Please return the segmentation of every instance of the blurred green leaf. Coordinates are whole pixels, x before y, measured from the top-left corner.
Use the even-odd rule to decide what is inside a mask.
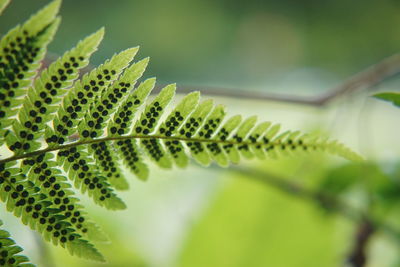
[[[285,194],[278,193],[273,189],[250,180],[229,177],[230,182],[220,193],[188,237],[180,258],[179,266],[234,266],[337,266],[340,259],[340,252],[346,245],[342,240],[338,239],[336,217],[324,217],[309,203],[295,200]]]
[[[394,92],[385,92],[387,93],[382,93],[374,94],[373,97],[386,101],[390,102],[394,105],[400,107],[400,93]]]

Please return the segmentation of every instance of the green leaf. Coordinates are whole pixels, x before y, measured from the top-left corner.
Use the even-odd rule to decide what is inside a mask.
[[[74,81],[78,78],[80,70],[88,65],[90,56],[97,48],[104,35],[104,30],[102,29],[78,43],[76,47],[67,52],[60,58],[43,71],[35,81],[33,86],[29,88],[26,99],[24,99],[22,108],[18,111],[18,121],[16,118],[13,123],[13,128],[16,138],[7,137],[7,143],[10,150],[17,154],[32,151],[40,148],[41,144],[38,139],[44,135],[43,130],[49,121],[51,121],[60,104],[62,97],[72,85]],[[26,133],[34,129],[34,135]]]
[[[8,4],[9,4],[10,0],[0,0],[0,16],[4,10]]]
[[[13,121],[10,117],[14,116],[17,112],[17,108],[22,104],[22,99],[18,97],[26,95],[26,88],[31,85],[32,79],[36,74],[40,66],[40,62],[44,57],[48,43],[51,41],[58,27],[60,20],[55,18],[61,2],[57,0],[51,3],[34,15],[25,23],[21,26],[17,26],[8,32],[0,41],[0,131],[0,145],[4,142],[3,138],[6,128],[11,125]]]
[[[46,168],[45,174],[51,177],[38,188],[32,181],[27,180],[25,175],[20,168],[15,168],[13,163],[3,164],[0,164],[0,200],[5,203],[8,211],[13,212],[16,217],[20,217],[23,223],[42,234],[44,239],[51,242],[56,245],[59,244],[63,247],[73,242],[76,243],[85,244],[91,250],[93,246],[87,241],[81,238],[76,229],[74,228],[72,218],[76,219],[78,224],[85,222],[80,220],[82,217],[79,210],[80,205],[75,203],[69,196],[74,193],[69,193],[63,190],[69,187],[69,183],[62,187],[57,181],[56,174],[58,173],[56,169]],[[43,162],[45,155],[41,155],[33,160],[37,162]],[[45,175],[39,174],[39,180],[46,179]],[[49,193],[47,194],[47,188],[55,193]],[[72,213],[68,216],[63,212],[70,212]],[[59,199],[61,203],[57,203],[54,199]],[[37,173],[35,168],[31,174]],[[52,176],[55,181],[51,184]],[[55,208],[52,203],[59,206]],[[42,163],[47,165],[52,163],[46,163]],[[64,209],[60,208],[64,204]],[[68,203],[63,202],[67,199]],[[73,209],[68,208],[73,206]],[[60,185],[59,188],[56,184]]]
[[[92,260],[100,262],[105,262],[105,260],[103,256],[94,246],[83,240],[79,240],[68,243],[67,244],[67,248],[71,254],[71,255],[75,255],[81,258]]]
[[[174,84],[164,87],[151,103],[146,106],[140,118],[136,123],[134,127],[135,131],[139,134],[148,135],[153,132],[156,132],[156,128],[157,124],[160,119],[161,115],[164,113],[166,108],[171,101],[175,94],[176,86],[177,85]],[[154,160],[161,168],[165,168],[167,169],[172,167],[172,162],[169,156],[165,151],[160,142],[156,137],[151,139],[145,139],[141,141],[141,144],[152,160]]]
[[[158,132],[159,134],[164,135],[168,137],[173,135],[178,132],[183,128],[185,121],[190,114],[194,111],[198,104],[200,96],[200,92],[192,92],[184,97],[181,101],[160,126]],[[189,159],[185,153],[184,148],[179,142],[175,141],[164,141],[164,144],[171,155],[177,166],[182,168],[187,166]]]
[[[133,123],[133,119],[137,111],[144,103],[156,83],[154,78],[152,79],[148,79],[140,84],[126,99],[120,106],[110,122],[108,128],[108,134],[111,136],[117,136],[122,133],[123,134],[132,132],[129,129]],[[136,140],[130,140],[128,139],[124,141],[120,140],[113,143],[117,146],[117,150],[125,165],[141,180],[147,180],[149,171],[146,164],[144,164],[136,143]]]
[[[17,246],[13,239],[10,238],[10,234],[7,231],[0,229],[0,266],[6,266],[11,267],[24,266],[26,267],[31,266],[33,267],[36,266],[28,262],[30,261],[26,256],[20,255],[19,255],[23,250],[21,247]],[[4,225],[3,224],[1,220],[0,221],[0,226]]]
[[[385,92],[387,93],[382,93],[374,94],[373,97],[386,101],[390,102],[394,105],[398,107],[400,107],[400,93],[396,92]]]
[[[85,114],[85,118],[81,125],[81,131],[84,129],[93,129],[93,125],[98,136],[103,135],[106,126],[113,113],[118,107],[120,101],[127,100],[127,96],[134,86],[136,82],[142,75],[148,63],[148,58],[136,63],[127,68],[121,76],[118,81],[111,86],[97,99],[96,99],[89,112]],[[118,190],[126,190],[129,188],[129,184],[122,175],[122,171],[119,167],[118,156],[112,147],[107,142],[103,142],[98,144],[93,144],[87,148],[94,156],[96,163],[102,170],[110,184]],[[113,120],[113,128],[115,132],[123,132],[129,125],[132,117],[126,114],[126,110],[119,110],[116,114],[124,116],[116,119],[118,119],[119,124],[115,124]],[[99,112],[101,121],[93,119],[91,115],[95,111]],[[129,112],[133,114],[132,109]],[[103,113],[106,109],[107,113]]]

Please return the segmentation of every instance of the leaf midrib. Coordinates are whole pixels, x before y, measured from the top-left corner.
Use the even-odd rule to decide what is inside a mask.
[[[165,140],[187,142],[213,143],[221,144],[244,145],[260,145],[264,146],[269,145],[273,146],[282,144],[279,141],[266,143],[262,142],[256,142],[244,141],[240,142],[233,140],[220,140],[216,139],[196,138],[190,138],[174,136],[169,137],[161,135],[128,135],[124,136],[119,136],[107,137],[96,139],[84,140],[59,146],[49,147],[35,151],[23,154],[17,155],[12,156],[8,158],[0,160],[0,164],[18,160],[32,157],[43,154],[49,152],[66,149],[82,145],[104,142],[123,140],[132,139],[152,139]],[[302,144],[303,146],[307,144]]]

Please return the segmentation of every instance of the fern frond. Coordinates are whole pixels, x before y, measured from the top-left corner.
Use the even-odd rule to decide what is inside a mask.
[[[31,229],[36,230],[42,234],[45,240],[50,241],[55,245],[59,244],[64,247],[67,246],[70,250],[77,250],[82,249],[82,244],[86,244],[86,249],[91,251],[101,257],[101,254],[94,248],[92,244],[81,238],[81,235],[77,233],[70,223],[68,222],[66,217],[60,214],[61,210],[52,208],[52,201],[43,193],[40,188],[30,181],[26,179],[26,175],[22,174],[20,168],[15,168],[15,163],[0,164],[0,198],[2,202],[6,203],[7,210],[14,213],[15,217],[20,217],[23,223],[30,226]],[[36,161],[43,161],[44,155],[36,157]],[[64,193],[61,196],[60,192],[65,192],[61,189],[56,193],[60,198],[66,194]]]
[[[107,60],[104,64],[93,70],[89,74],[85,74],[83,78],[74,85],[63,98],[62,104],[59,108],[53,122],[53,127],[46,135],[46,140],[49,145],[62,144],[67,141],[68,136],[73,134],[78,130],[77,127],[81,118],[82,118],[95,100],[112,82],[116,80],[124,68],[126,68],[133,58],[136,53],[137,49],[133,48],[124,51],[114,56],[111,60]],[[89,138],[90,133],[87,134],[82,132],[82,138]],[[97,137],[93,133],[90,137],[92,138]]]
[[[43,130],[48,122],[52,120],[54,112],[58,109],[61,98],[67,91],[66,89],[70,87],[77,78],[79,74],[79,70],[87,66],[91,55],[97,48],[104,34],[104,30],[102,29],[76,44],[77,46],[64,54],[61,58],[54,62],[45,70],[40,75],[35,81],[33,86],[29,88],[27,95],[24,100],[23,105],[18,114],[18,118],[13,121],[13,133],[8,133],[6,137],[8,146],[10,150],[17,154],[25,152],[33,151],[41,147],[41,143],[37,140],[45,134]],[[31,131],[33,133],[27,134]]]
[[[15,241],[11,238],[10,234],[6,230],[0,229],[0,266],[4,266],[15,267],[19,266],[24,267],[33,267],[36,265],[31,264],[29,259],[25,256],[20,254],[23,250],[22,248],[16,245]],[[0,220],[0,227],[4,223]]]
[[[225,116],[225,110],[223,105],[217,105],[214,109],[209,112],[205,117],[197,117],[195,121],[198,121],[198,129],[194,128],[184,129],[180,130],[180,134],[186,138],[194,138],[193,142],[188,142],[187,145],[189,148],[194,159],[201,164],[206,166],[210,164],[212,159],[210,156],[210,152],[213,152],[213,149],[209,147],[212,144],[209,142],[198,142],[194,140],[203,138],[208,141],[212,136],[216,128],[221,124],[222,120]],[[213,155],[216,156],[217,154]]]
[[[197,107],[200,97],[200,92],[193,92],[184,97],[181,101],[160,126],[158,130],[158,134],[164,134],[167,136],[171,136],[176,134],[182,127],[184,122],[193,110]],[[183,168],[188,164],[188,157],[183,153],[184,151],[183,147],[174,147],[172,142],[163,140],[165,146],[168,151],[172,156],[173,161],[175,162],[177,166]]]
[[[187,166],[190,158],[206,166],[213,162],[225,167],[232,163],[237,164],[243,159],[289,156],[318,151],[325,151],[352,160],[361,160],[361,157],[337,141],[331,141],[318,136],[289,131],[279,134],[280,126],[265,122],[258,123],[255,116],[244,119],[239,115],[226,119],[225,107],[208,100],[201,102],[199,91],[185,95],[174,108],[171,104],[175,95],[175,83],[164,87],[158,95],[147,101],[149,95],[155,86],[155,77],[136,84],[147,66],[149,58],[130,64],[139,48],[131,48],[123,51],[79,79],[79,71],[89,63],[89,59],[101,41],[104,33],[102,29],[83,40],[35,77],[48,44],[56,31],[59,21],[56,15],[61,1],[56,0],[30,18],[26,23],[11,30],[0,42],[0,146],[5,142],[13,155],[0,160],[0,199],[12,213],[24,223],[40,233],[44,239],[67,249],[74,255],[104,262],[103,257],[89,241],[106,241],[107,237],[94,222],[90,220],[73,187],[88,195],[95,203],[112,210],[124,209],[125,205],[113,189],[124,190],[129,187],[120,167],[120,160],[140,179],[147,180],[149,171],[145,158],[155,162],[159,167],[167,169],[175,165],[182,168]],[[0,230],[0,266],[2,258],[20,252],[10,243],[6,249],[12,254],[2,255],[2,234]],[[22,266],[26,258],[15,256],[17,266]],[[0,0],[0,12],[9,1]]]
[[[175,93],[175,85],[167,86],[146,106],[140,116],[134,118],[136,112],[154,86],[154,79],[148,79],[137,87],[126,99],[121,105],[108,124],[108,135],[100,138],[90,137],[85,137],[66,145],[58,145],[37,151],[33,154],[40,154],[58,150],[62,153],[68,149],[71,153],[82,152],[86,146],[113,141],[120,150],[129,166],[135,170],[135,166],[130,162],[131,156],[135,158],[134,162],[141,162],[140,150],[144,150],[149,157],[163,167],[170,167],[172,163],[171,159],[177,153],[190,151],[193,158],[201,164],[207,165],[214,161],[223,166],[231,161],[235,163],[239,162],[241,157],[248,158],[268,156],[274,158],[282,156],[315,151],[324,151],[341,156],[350,160],[361,160],[361,157],[337,141],[331,141],[315,136],[288,131],[278,135],[280,126],[265,122],[256,125],[256,117],[251,117],[245,120],[240,124],[240,118],[235,116],[223,123],[226,114],[225,109],[222,105],[218,105],[213,108],[211,100],[203,102],[195,108],[198,98],[197,93],[189,94],[175,110],[167,113],[165,120],[161,122],[160,117]],[[182,105],[187,105],[193,110],[189,116],[176,111]],[[166,148],[173,145],[185,148],[180,150]],[[23,158],[25,155],[11,157],[5,161]],[[132,153],[126,149],[129,147],[135,149]],[[70,156],[71,162],[75,162],[74,156]],[[123,127],[123,119],[127,119]],[[75,158],[81,158],[78,154]],[[26,153],[27,157],[32,155]],[[140,141],[137,145],[136,140]]]
[[[73,134],[78,130],[82,139],[93,138],[97,136],[97,131],[87,127],[84,123],[80,123],[79,118],[84,117],[87,111],[92,111],[90,107],[96,101],[96,97],[103,95],[109,86],[117,79],[120,74],[128,65],[132,60],[137,51],[136,47],[124,51],[114,56],[113,58],[83,77],[81,81],[78,81],[72,89],[65,96],[56,116],[53,121],[53,129],[48,128],[46,132],[46,140],[51,147],[57,144],[62,144],[67,140],[69,135]],[[101,174],[96,166],[92,156],[82,147],[59,151],[58,156],[59,162],[63,164],[64,170],[68,173],[68,177],[75,182],[75,186],[83,192],[88,192],[88,195],[94,199],[97,204],[104,206],[110,209],[124,209],[126,206],[115,194],[104,176]],[[85,117],[89,116],[97,120],[97,124],[101,126],[99,119],[103,119],[97,110]],[[101,113],[105,114],[106,110]]]
[[[98,137],[102,135],[109,119],[118,106],[120,101],[122,101],[134,86],[136,82],[142,75],[148,63],[149,59],[147,58],[137,63],[134,64],[124,71],[124,74],[120,77],[118,81],[108,88],[106,92],[99,97],[92,106],[90,110],[86,113],[85,118],[82,124],[81,135],[84,129],[91,131],[96,131]],[[96,165],[100,167],[102,171],[106,176],[111,185],[115,187],[118,190],[127,190],[129,187],[128,183],[122,175],[118,162],[118,155],[115,150],[106,143],[101,143],[97,144],[94,144],[88,147],[89,152],[93,155]],[[91,116],[96,112],[101,113],[101,117],[95,119]],[[127,124],[121,120],[121,126],[127,127]],[[119,129],[115,128],[115,131],[121,131],[122,127]],[[102,112],[107,109],[107,114]]]
[[[136,122],[133,128],[136,133],[140,134],[149,135],[153,132],[157,132],[157,124],[161,116],[172,99],[175,94],[176,86],[174,85],[170,85],[163,88],[160,93],[156,96],[152,102],[145,107],[145,109],[140,117]],[[161,145],[159,140],[156,138],[150,138],[152,139],[141,140],[142,147],[147,153],[150,159],[154,160],[156,164],[162,168],[172,168],[172,162],[169,156]]]
[[[52,39],[56,31],[59,24],[59,19],[55,18],[60,5],[60,1],[56,0],[31,17],[26,23],[21,26],[17,26],[6,34],[0,41],[0,135],[0,146],[4,141],[4,137],[5,128],[9,126],[13,121],[11,117],[17,113],[17,109],[21,104],[23,100],[19,98],[25,95],[25,89],[31,84],[32,80],[40,66],[40,62],[44,57],[47,45]]]
[[[47,197],[47,200],[51,202],[48,208],[54,209],[54,212],[64,217],[70,223],[74,230],[91,240],[98,241],[106,241],[107,239],[99,227],[89,220],[74,191],[71,190],[71,186],[67,181],[67,179],[60,170],[56,168],[59,165],[53,159],[53,154],[45,154],[22,161],[22,171],[27,174],[28,179],[38,187],[40,193]]]
[[[125,100],[118,108],[108,126],[108,135],[117,137],[124,134],[128,134],[132,131],[126,129],[130,129],[137,111],[143,104],[154,87],[155,83],[155,78],[151,79],[148,79],[140,84]],[[147,166],[143,162],[137,147],[136,140],[125,140],[123,141],[116,141],[114,144],[125,165],[141,179],[146,180],[149,172]]]

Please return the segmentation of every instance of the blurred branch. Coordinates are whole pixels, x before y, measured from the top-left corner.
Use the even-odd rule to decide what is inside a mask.
[[[378,84],[384,80],[399,73],[400,73],[400,54],[395,54],[368,68],[351,77],[338,86],[331,89],[327,92],[315,97],[298,96],[286,94],[276,94],[234,89],[230,88],[207,87],[201,88],[194,86],[179,86],[179,92],[186,93],[193,91],[195,89],[201,91],[202,94],[227,97],[240,98],[271,101],[292,103],[319,107],[324,106],[341,96],[355,91],[372,87]]]
[[[347,203],[328,193],[323,191],[315,191],[308,189],[285,178],[277,176],[273,174],[254,169],[235,166],[233,166],[228,170],[241,174],[245,177],[262,183],[277,189],[290,195],[305,199],[317,204],[318,204],[328,210],[336,213],[362,226],[359,236],[357,235],[358,240],[353,251],[358,253],[360,249],[364,249],[365,245],[369,239],[369,235],[378,230],[381,230],[389,236],[393,238],[399,243],[400,241],[400,232],[391,226],[376,220],[368,214],[351,206]],[[361,265],[353,265],[356,266],[363,266]]]
[[[366,251],[368,243],[372,236],[375,231],[375,227],[367,220],[364,220],[364,221],[360,223],[358,228],[354,239],[355,243],[348,257],[348,262],[351,266],[358,267],[362,267],[366,265],[367,259],[367,251]]]
[[[352,208],[339,200],[339,199],[328,193],[320,191],[313,191],[291,181],[286,178],[277,176],[270,173],[264,171],[260,171],[252,168],[248,168],[236,166],[232,166],[230,169],[236,173],[239,173],[250,179],[255,180],[284,192],[290,195],[305,199],[306,200],[310,200],[318,204],[327,210],[336,212],[345,217],[357,222],[364,218],[365,218],[365,214],[357,210],[357,211]]]
[[[318,107],[324,106],[341,96],[355,91],[372,87],[386,79],[399,73],[400,73],[400,54],[395,54],[393,55],[347,79],[346,81],[338,86],[331,89],[327,92],[315,97],[303,96],[298,96],[286,94],[281,94],[267,93],[242,89],[225,88],[217,87],[204,87],[192,85],[182,86],[178,86],[179,90],[179,93],[185,94],[197,90],[206,95],[236,98],[282,102],[306,105]],[[48,52],[44,61],[43,67],[47,67],[52,62],[57,59],[57,55]],[[153,94],[159,92],[164,85],[158,85],[153,92]],[[83,73],[87,72],[94,68],[94,67],[90,65],[84,69]]]

